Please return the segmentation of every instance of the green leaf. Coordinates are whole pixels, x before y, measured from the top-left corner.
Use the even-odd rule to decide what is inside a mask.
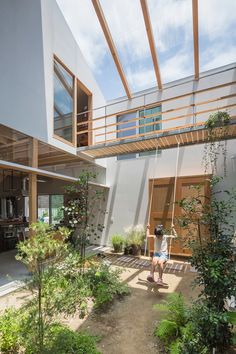
[[[228,321],[233,325],[236,325],[236,312],[227,312]]]

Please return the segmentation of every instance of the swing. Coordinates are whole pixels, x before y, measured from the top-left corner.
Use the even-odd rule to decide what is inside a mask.
[[[171,220],[171,226],[173,225],[174,221],[175,213],[176,193],[177,180],[178,176],[179,155],[179,153],[180,144],[178,141],[177,154],[175,170],[174,188],[173,199],[172,211]],[[155,175],[157,163],[158,145],[156,149],[154,168],[152,181],[152,185],[150,199],[148,209],[148,225],[150,225],[151,205],[152,207],[153,195],[154,185]],[[172,236],[170,239],[168,250],[168,260],[170,260],[171,251],[172,243]],[[144,254],[146,257],[147,253],[148,233],[149,232],[146,232],[145,249]],[[172,227],[171,228],[171,237],[172,235],[173,236],[173,231]]]

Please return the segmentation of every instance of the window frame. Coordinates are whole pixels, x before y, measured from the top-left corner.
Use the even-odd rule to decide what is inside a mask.
[[[53,57],[53,76],[54,74],[54,63],[57,62],[72,76],[73,82],[73,103],[72,122],[72,142],[71,142],[56,134],[54,128],[55,130],[54,114],[53,117],[53,138],[54,138],[64,143],[73,147],[76,147],[76,137],[77,139],[76,132],[76,92],[77,94],[76,85],[76,78],[72,71],[54,54]],[[54,87],[54,83],[53,85],[53,112],[54,110],[55,102]]]
[[[131,111],[124,112],[121,114],[116,115],[116,123],[119,123],[119,117],[129,114],[133,114],[136,113],[136,118],[132,118],[137,120],[134,120],[136,121],[130,123],[135,123],[135,125],[130,127],[130,129],[136,130],[136,134],[140,133],[140,129],[144,129],[145,131],[145,126],[140,125],[140,120],[145,119],[142,117],[140,117],[140,112],[147,110],[153,109],[159,107],[160,109],[160,114],[156,113],[160,116],[160,123],[158,123],[158,119],[155,123],[153,120],[153,127],[157,124],[161,126],[162,128],[162,104],[154,104],[149,106],[141,109],[140,108],[129,110]],[[135,159],[151,157],[155,156],[155,150],[148,150],[150,151],[145,151],[138,153],[134,153],[119,155],[117,157],[117,161],[127,160],[131,159]],[[116,138],[119,138],[119,132],[116,133]],[[142,153],[146,153],[144,152],[149,153],[146,155],[142,155]],[[117,130],[119,130],[119,126],[117,124]],[[158,155],[160,155],[161,151],[158,151]],[[122,157],[124,156],[128,156],[129,157],[124,158]],[[130,155],[136,155],[134,156],[129,156]]]

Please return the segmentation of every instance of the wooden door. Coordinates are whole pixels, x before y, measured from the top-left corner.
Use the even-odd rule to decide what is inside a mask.
[[[150,234],[154,233],[155,225],[162,224],[164,228],[170,231],[174,195],[174,177],[169,178],[151,179],[149,182],[149,201],[152,197],[150,220]],[[200,185],[200,194],[206,196],[206,197],[202,199],[202,203],[204,203],[208,200],[210,193],[208,180],[210,176],[203,175],[198,176],[194,176],[178,177],[176,187],[176,201],[183,199],[181,198],[193,197],[197,196],[198,191],[189,187],[196,185]],[[171,247],[171,254],[176,255],[181,255],[188,256],[192,254],[186,243],[187,231],[176,227],[176,231],[181,236],[176,240],[172,240]],[[175,205],[175,217],[180,216],[182,211],[178,205]],[[152,240],[149,244],[149,252],[153,251],[153,243]],[[193,227],[192,237],[196,237],[196,231]]]

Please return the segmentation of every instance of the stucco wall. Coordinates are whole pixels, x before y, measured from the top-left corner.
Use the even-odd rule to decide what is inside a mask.
[[[44,59],[45,87],[47,111],[48,131],[48,142],[56,146],[75,153],[76,149],[72,148],[56,139],[53,138],[53,60],[54,53],[70,70],[88,89],[93,94],[92,103],[94,108],[105,104],[105,100],[83,55],[61,11],[55,0],[41,0],[42,12]]]
[[[124,233],[124,229],[130,226],[139,224],[146,225],[148,212],[148,181],[152,178],[171,177],[175,176],[175,170],[177,154],[177,149],[162,150],[155,161],[155,156],[143,157],[139,157],[135,159],[119,160],[110,157],[107,161],[107,184],[111,186],[108,204],[108,212],[106,222],[106,229],[103,235],[102,243],[106,244],[110,242],[110,238],[113,233]],[[218,74],[215,70],[198,81],[198,83],[193,82],[178,82],[178,85],[168,88],[162,93],[162,97],[169,98],[192,91],[193,87],[200,89],[235,81],[236,72],[234,66]],[[202,175],[205,171],[202,163],[202,159],[204,150],[204,144],[180,148],[179,157],[178,176]],[[200,102],[228,95],[236,92],[236,85],[229,86],[220,88],[214,91],[209,91],[194,95],[188,96],[180,100],[178,99],[162,103],[162,111],[166,111],[183,105],[187,105],[193,102]],[[222,188],[230,189],[231,187],[236,186],[236,140],[229,140],[227,146],[227,164],[228,174],[223,183]],[[236,103],[235,97],[221,100],[217,103],[219,107],[229,104]],[[197,121],[202,121],[206,120],[211,112],[201,114],[197,116]],[[223,161],[221,158],[218,163],[218,174],[223,175]],[[163,127],[169,128],[175,125],[175,121],[163,122]],[[200,111],[210,109],[215,106],[210,103],[199,108]],[[190,113],[192,108],[185,108],[177,113],[178,115]],[[193,117],[191,116],[183,119],[183,124],[193,122]],[[127,107],[126,102],[115,106],[124,111]],[[154,93],[152,99],[150,94],[150,102],[154,102],[161,95]],[[229,112],[232,116],[236,114],[235,107],[232,107]],[[170,111],[163,119],[173,116]],[[136,102],[137,106],[141,103]],[[207,172],[211,173],[210,168]]]
[[[0,64],[0,123],[28,134],[43,140],[47,140],[48,132],[46,116],[43,53],[42,25],[41,18],[41,5],[40,1],[21,0],[23,1],[14,0],[10,1],[1,1],[0,6],[0,41],[1,45]]]
[[[0,41],[1,45],[0,64],[0,123],[25,133],[38,139],[63,149],[72,153],[76,153],[76,149],[58,140],[53,138],[53,54],[57,55],[65,64],[93,94],[93,105],[97,107],[105,104],[104,98],[59,8],[55,0],[11,0],[0,2]]]

